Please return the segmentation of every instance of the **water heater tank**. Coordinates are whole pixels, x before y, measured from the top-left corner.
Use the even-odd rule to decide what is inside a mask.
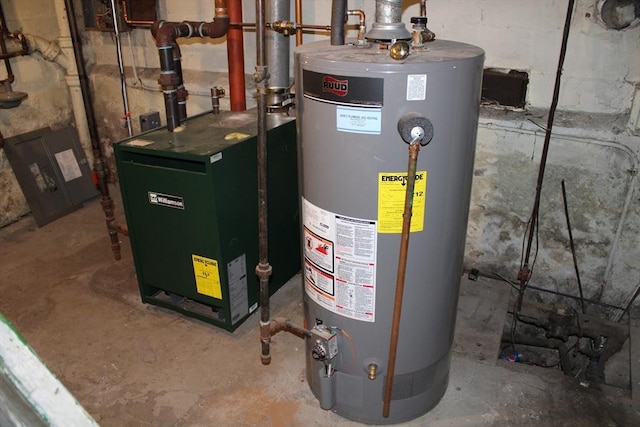
[[[305,44],[296,50],[297,119],[303,220],[304,319],[313,334],[307,341],[306,377],[321,406],[352,420],[376,424],[398,423],[416,418],[435,407],[447,388],[469,207],[481,87],[484,51],[471,45],[442,40],[429,43],[424,50],[413,49],[408,57],[399,61],[390,58],[389,51],[375,44],[368,48],[352,45],[332,46],[325,42]],[[409,152],[397,125],[405,118],[425,118],[432,126],[433,136],[429,144],[421,148],[418,158],[403,303],[389,413],[383,418],[383,397],[387,372]]]

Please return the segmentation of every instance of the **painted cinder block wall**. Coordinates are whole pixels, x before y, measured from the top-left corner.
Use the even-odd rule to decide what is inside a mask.
[[[640,138],[629,125],[629,117],[640,80],[640,27],[623,31],[608,30],[597,21],[596,0],[576,0],[557,113],[542,196],[538,248],[532,285],[577,295],[577,287],[563,209],[560,182],[565,180],[576,247],[585,296],[624,307],[640,283],[640,190],[637,179]],[[530,80],[525,111],[514,111],[484,108],[481,115],[465,261],[465,266],[514,278],[519,268],[525,229],[533,204],[547,110],[551,101],[567,5],[566,0],[427,0],[429,27],[440,38],[472,43],[486,49],[486,67],[527,70]],[[0,111],[0,125],[5,138],[44,126],[59,127],[72,122],[63,69],[35,55],[11,60],[17,79],[14,89],[29,92],[29,97],[20,108]],[[89,31],[83,33],[84,49],[93,88],[100,135],[109,155],[111,143],[126,137],[113,36],[108,33]],[[122,38],[134,131],[138,131],[138,116],[152,110],[163,112],[162,98],[157,89],[158,64],[157,51],[148,30],[135,29]],[[210,109],[209,87],[227,85],[225,40],[191,40],[180,40],[186,87],[190,91],[189,115]],[[9,27],[53,39],[58,35],[52,2],[40,0],[2,0]],[[29,211],[3,153],[0,158],[0,224],[6,224]],[[159,0],[160,17],[171,21],[212,19],[212,0]],[[303,18],[306,23],[329,24],[331,0],[303,0]],[[245,32],[246,74],[252,73],[255,62],[255,32]],[[363,9],[370,21],[374,16],[374,0],[350,0],[349,9]],[[419,1],[405,1],[404,23],[419,12]],[[255,1],[243,0],[245,22],[254,21]],[[326,38],[325,34],[305,35],[305,43]],[[254,92],[249,75],[247,89],[249,106]],[[222,108],[228,108],[228,100],[223,99]]]

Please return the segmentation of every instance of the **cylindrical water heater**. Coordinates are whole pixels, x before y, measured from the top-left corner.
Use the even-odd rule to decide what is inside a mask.
[[[378,44],[330,46],[326,41],[300,46],[295,52],[299,162],[302,202],[304,257],[303,261],[305,322],[313,334],[307,341],[307,379],[321,406],[356,421],[378,424],[403,422],[424,414],[436,405],[447,388],[470,197],[484,53],[479,47],[449,41],[434,41],[422,49],[413,49],[406,59],[395,60]],[[420,150],[417,166],[403,304],[398,335],[397,352],[388,417],[383,417],[383,399],[388,363],[409,151],[398,125],[411,125],[413,119],[432,125],[432,140]]]

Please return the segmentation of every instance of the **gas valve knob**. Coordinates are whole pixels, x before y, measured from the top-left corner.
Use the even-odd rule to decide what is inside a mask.
[[[325,348],[320,341],[317,341],[313,346],[311,352],[312,350],[312,357],[316,360],[320,361],[324,361],[325,360],[327,356],[327,352]]]
[[[407,144],[418,143],[423,146],[427,145],[432,139],[434,135],[434,130],[431,121],[418,113],[412,112],[404,115],[400,118],[397,125],[398,131],[403,139]]]

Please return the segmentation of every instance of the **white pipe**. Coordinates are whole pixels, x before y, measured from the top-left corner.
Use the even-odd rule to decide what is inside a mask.
[[[28,53],[31,54],[39,51],[43,58],[49,61],[54,62],[61,66],[66,71],[69,66],[69,59],[57,43],[36,35],[28,34],[24,34],[25,37],[28,43]]]
[[[65,80],[69,89],[75,125],[80,141],[89,160],[90,165],[93,161],[93,153],[86,112],[83,99],[73,46],[67,14],[64,0],[54,0],[54,6],[59,32],[58,43],[62,52],[67,59],[66,72]]]

